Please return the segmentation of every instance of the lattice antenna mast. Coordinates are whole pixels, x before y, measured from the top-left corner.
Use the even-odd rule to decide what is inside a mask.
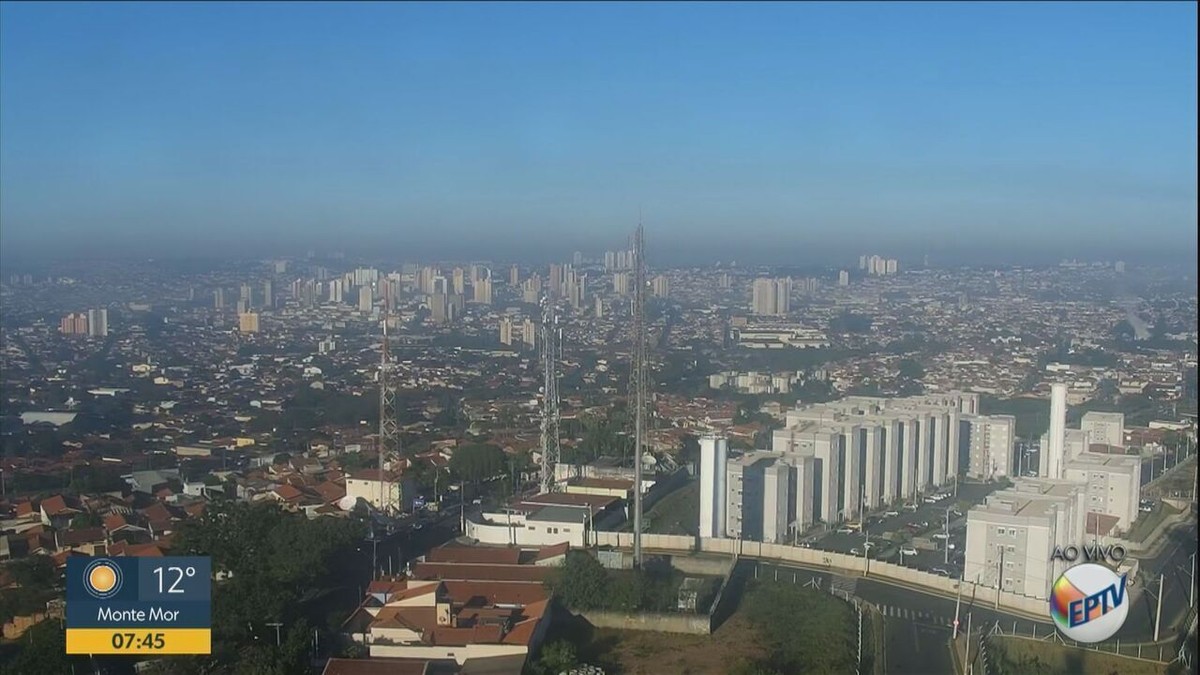
[[[380,496],[378,508],[390,512],[399,508],[400,504],[393,504],[385,495],[385,467],[388,462],[398,459],[400,454],[400,444],[398,420],[396,383],[393,370],[394,366],[390,357],[388,331],[391,300],[389,286],[384,286],[384,312],[382,326],[382,337],[381,360],[379,375],[380,399],[379,444],[379,486]]]
[[[635,428],[634,459],[634,567],[640,569],[642,565],[642,524],[643,516],[642,493],[642,457],[644,452],[646,427],[645,412],[647,401],[647,371],[645,305],[646,277],[645,273],[643,229],[639,212],[639,224],[635,234],[634,248],[635,284],[633,315],[633,361],[632,374],[634,381]]]
[[[542,493],[552,492],[556,488],[555,468],[560,459],[561,453],[559,426],[558,360],[561,350],[561,330],[558,325],[553,305],[548,296],[543,296],[542,301],[541,344],[542,366],[544,378],[541,429],[542,453],[540,489]]]

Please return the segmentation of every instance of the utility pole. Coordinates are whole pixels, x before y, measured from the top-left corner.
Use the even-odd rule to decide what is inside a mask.
[[[635,394],[634,493],[634,569],[642,569],[642,455],[644,450],[645,414],[647,381],[645,307],[645,288],[644,233],[639,214],[639,224],[635,234],[634,248],[635,280],[635,291],[633,301],[633,373]]]
[[[950,542],[949,537],[949,523],[950,507],[947,507],[945,514],[945,523],[944,530],[945,538],[943,542],[944,552],[944,564],[949,565],[949,546]]]
[[[970,656],[971,624],[972,615],[969,611],[968,615],[966,639],[965,641],[966,645],[964,657],[964,665],[969,673],[973,672],[973,667],[971,663]]]
[[[953,619],[953,629],[952,638],[957,638],[957,631],[959,624],[959,616],[962,586],[964,582],[961,573],[956,595],[954,621]]]
[[[1196,581],[1195,579],[1196,567],[1196,552],[1190,555],[1191,561],[1191,571],[1189,577],[1189,609],[1194,607]]]
[[[998,545],[999,551],[998,573],[997,582],[997,591],[995,608],[998,609],[1000,602],[1000,597],[1003,585],[1003,566],[1004,548],[1002,544]]]
[[[1154,642],[1157,643],[1159,639],[1161,617],[1162,599],[1164,575],[1160,572],[1159,591],[1156,599],[1157,601],[1154,629]]]

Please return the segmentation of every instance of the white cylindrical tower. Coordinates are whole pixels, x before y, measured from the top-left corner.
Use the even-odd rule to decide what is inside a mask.
[[[1061,479],[1063,475],[1063,466],[1065,459],[1066,418],[1068,385],[1062,383],[1054,383],[1051,388],[1051,402],[1049,426],[1047,445],[1047,478]]]

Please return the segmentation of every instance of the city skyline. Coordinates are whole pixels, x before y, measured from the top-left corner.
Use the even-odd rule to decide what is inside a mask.
[[[996,262],[1073,257],[1142,258],[1196,253],[1195,6],[1190,4],[952,5],[320,5],[6,5],[2,31],[0,232],[7,255],[279,253],[331,244],[349,251],[487,254],[596,248],[629,230],[643,211],[655,257],[682,263],[737,258],[775,264],[852,255],[865,236],[898,257],[940,256]]]

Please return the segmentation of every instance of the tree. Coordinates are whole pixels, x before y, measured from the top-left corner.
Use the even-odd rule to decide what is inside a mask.
[[[102,520],[98,514],[90,511],[86,511],[71,519],[68,529],[81,529],[93,527],[98,527],[102,525]]]
[[[19,642],[20,647],[14,657],[0,668],[0,675],[58,675],[72,671],[72,665],[65,653],[65,634],[58,621],[48,620],[34,625],[21,638]]]
[[[457,448],[451,457],[450,464],[451,471],[461,479],[476,482],[502,474],[508,467],[504,452],[497,446],[489,444],[472,444]]]
[[[604,607],[609,601],[610,580],[607,571],[595,558],[583,551],[571,550],[567,555],[562,565],[548,578],[547,585],[556,598],[565,606],[573,610],[586,610]]]
[[[898,365],[899,371],[899,377],[912,380],[919,380],[923,379],[925,375],[925,371],[923,367],[920,363],[913,359],[906,358],[900,361]]]
[[[546,644],[542,647],[540,656],[533,666],[533,671],[538,675],[555,675],[569,671],[579,663],[575,647],[569,642],[560,640]]]

